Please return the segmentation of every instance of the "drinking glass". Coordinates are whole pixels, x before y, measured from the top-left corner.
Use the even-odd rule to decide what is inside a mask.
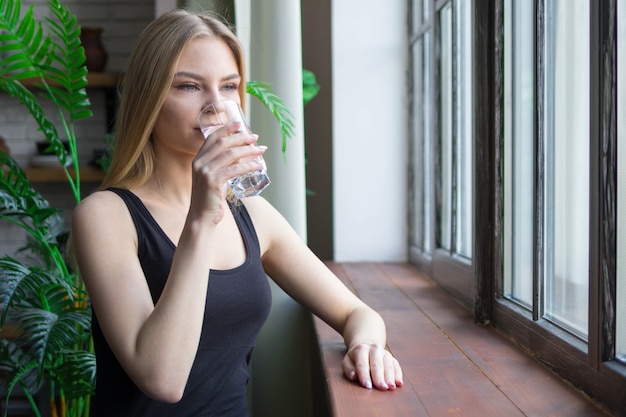
[[[241,128],[238,132],[252,133],[241,108],[237,102],[230,100],[225,100],[212,103],[204,108],[200,113],[198,119],[201,130],[205,139],[214,131],[219,128],[232,122],[240,122]],[[241,198],[258,195],[268,186],[271,182],[267,173],[267,168],[264,160],[262,156],[255,156],[262,164],[261,168],[228,180],[227,183],[236,197]]]

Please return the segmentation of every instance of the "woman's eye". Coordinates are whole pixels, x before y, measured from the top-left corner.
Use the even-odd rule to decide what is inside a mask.
[[[236,84],[226,84],[223,88],[226,90],[238,90],[238,85]]]
[[[183,84],[179,84],[177,88],[181,90],[196,90],[198,87],[194,84],[189,83],[185,83]]]

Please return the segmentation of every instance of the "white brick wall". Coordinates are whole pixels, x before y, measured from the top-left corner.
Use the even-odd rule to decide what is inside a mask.
[[[108,53],[106,72],[121,72],[132,47],[139,33],[154,18],[154,0],[62,0],[63,4],[69,7],[81,26],[95,26],[103,28],[102,41]],[[4,92],[0,92],[0,136],[6,140],[12,156],[24,167],[28,166],[28,158],[35,153],[35,141],[44,139],[31,117],[19,102]],[[76,126],[79,160],[82,165],[86,165],[91,158],[93,149],[103,147],[102,140],[106,133],[105,92],[97,89],[87,89],[92,105],[93,117],[79,122]],[[50,201],[52,206],[65,210],[66,230],[69,226],[69,214],[73,206],[73,198],[66,183],[58,184],[35,184],[36,188]],[[11,254],[23,243],[25,236],[21,230],[4,221],[0,221],[0,256]],[[38,19],[48,15],[47,0],[22,0],[22,14],[32,4],[35,8],[35,15]],[[43,106],[47,113],[52,120],[51,106]],[[83,184],[84,192],[92,188],[95,184]]]

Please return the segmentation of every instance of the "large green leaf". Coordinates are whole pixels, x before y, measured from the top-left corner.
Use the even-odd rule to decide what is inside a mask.
[[[23,350],[26,358],[40,364],[40,373],[42,374],[48,369],[54,369],[53,365],[61,353],[71,349],[76,345],[89,337],[90,325],[90,315],[89,310],[76,310],[72,308],[73,302],[67,300],[67,293],[61,284],[49,284],[40,289],[40,298],[46,302],[53,302],[54,306],[43,305],[38,308],[29,308],[13,309],[9,316],[12,322],[18,324],[24,335],[18,342]],[[61,301],[66,298],[65,302]],[[63,304],[66,308],[62,308]]]
[[[0,393],[2,393],[2,397],[6,398],[5,411],[9,409],[8,405],[13,391],[18,385],[22,387],[25,393],[35,393],[40,389],[42,380],[38,376],[38,364],[35,362],[27,362],[24,354],[21,348],[11,340],[5,339],[0,339],[0,371],[4,377],[0,379]],[[7,417],[7,411],[3,416]]]
[[[69,143],[74,168],[78,171],[78,158],[73,123],[78,120],[91,117],[90,102],[85,89],[87,83],[84,50],[80,42],[80,28],[74,15],[57,0],[48,0],[48,6],[53,16],[46,18],[47,29],[49,33],[45,33],[41,23],[33,17],[33,6],[20,18],[20,2],[16,0],[1,0],[0,5],[0,88],[19,99],[35,119],[39,128],[50,145],[49,150],[54,152],[63,167],[67,168],[69,159],[61,138],[55,126],[49,120],[38,101],[30,90],[24,87],[21,83],[25,78],[35,78],[41,97],[48,99],[53,103],[60,119],[65,138]],[[80,200],[80,182],[66,173],[76,201]]]
[[[47,288],[51,283],[64,289],[67,300],[62,300],[61,305],[47,300],[48,310],[56,311],[73,305],[75,298],[74,290],[70,282],[58,276],[58,274],[36,266],[26,266],[8,255],[0,259],[0,305],[4,306],[0,320],[0,327],[5,325],[10,314],[21,308],[38,308],[42,307],[41,297],[43,288]],[[11,315],[12,320],[17,319]]]
[[[246,92],[260,100],[274,116],[278,123],[281,132],[282,142],[281,148],[284,155],[287,144],[287,139],[294,136],[294,131],[295,127],[292,121],[293,117],[284,103],[271,89],[271,87],[266,83],[259,81],[248,81],[246,85]]]
[[[41,23],[36,21],[33,16],[34,6],[30,6],[24,16],[20,19],[20,1],[4,0],[0,2],[0,32],[0,54],[7,54],[0,62],[0,73],[5,77],[16,80],[32,77],[37,66],[47,61],[51,49],[50,35],[45,35]]]
[[[93,394],[95,384],[96,366],[95,354],[81,350],[64,350],[59,358],[59,363],[54,367],[54,371],[51,375],[59,385],[63,387],[66,399],[70,401],[89,395]]]
[[[13,158],[0,150],[0,166],[5,166],[0,172],[0,217],[5,219],[23,228],[34,238],[42,244],[56,246],[57,242],[56,236],[60,233],[63,225],[63,220],[58,209],[50,207],[48,201],[41,196],[31,185],[25,173]]]

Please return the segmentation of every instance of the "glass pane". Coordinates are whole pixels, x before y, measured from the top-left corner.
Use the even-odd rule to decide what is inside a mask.
[[[423,44],[421,38],[413,45],[413,106],[414,104],[412,119],[414,132],[413,143],[414,154],[412,158],[413,164],[413,211],[412,215],[414,227],[412,245],[422,249],[424,240],[424,219],[425,187],[424,175],[426,169],[424,155],[424,127],[423,93],[424,84],[423,79]]]
[[[459,0],[457,4],[456,12],[457,20],[456,42],[457,46],[457,72],[455,89],[457,96],[456,110],[457,124],[457,145],[458,165],[456,182],[458,187],[457,204],[456,210],[457,214],[456,252],[468,258],[472,257],[472,192],[473,188],[472,161],[473,125],[472,121],[473,109],[472,102],[473,98],[472,53],[472,0]]]
[[[589,226],[589,85],[589,44],[589,19],[590,13],[588,0],[546,0],[545,33],[545,144],[545,250],[545,317],[586,339],[588,314]]]
[[[534,51],[533,3],[506,0],[504,6],[505,71],[504,102],[504,188],[505,193],[504,216],[504,288],[505,296],[531,309],[532,305],[533,273],[533,245],[534,149],[533,145],[534,129],[533,115],[534,109]]]
[[[452,177],[453,133],[452,128],[453,124],[453,86],[452,82],[453,70],[452,17],[452,10],[450,3],[442,9],[440,18],[441,28],[440,86],[440,105],[441,109],[440,126],[440,176],[441,186],[440,190],[439,225],[439,244],[441,248],[451,249],[452,211]]]
[[[412,29],[414,34],[418,29],[422,27],[423,11],[423,7],[422,2],[429,1],[427,0],[413,0],[412,9],[413,7],[413,27]]]
[[[616,356],[622,360],[626,361],[626,165],[618,163],[618,186],[617,255],[617,298],[616,302],[617,308]],[[617,43],[618,47],[617,56],[617,89],[618,93],[617,98],[618,115],[617,120],[618,142],[618,161],[626,161],[626,94],[623,93],[626,89],[626,0],[618,0],[617,5],[618,36]]]
[[[432,250],[432,240],[433,236],[432,232],[433,216],[432,192],[433,176],[432,178],[433,166],[432,137],[431,132],[432,114],[431,87],[432,83],[431,58],[431,37],[428,31],[424,37],[423,74],[423,94],[421,98],[423,113],[423,156],[422,163],[423,167],[424,189],[423,211],[424,215],[423,228],[423,250],[429,254]]]
[[[414,177],[413,192],[414,197],[413,204],[413,221],[414,227],[412,245],[427,253],[431,253],[431,242],[432,206],[431,201],[432,185],[432,173],[431,128],[431,107],[430,103],[431,85],[430,76],[431,72],[430,65],[430,37],[427,31],[422,38],[414,44],[413,54],[414,112],[413,116],[414,138],[413,173]]]

